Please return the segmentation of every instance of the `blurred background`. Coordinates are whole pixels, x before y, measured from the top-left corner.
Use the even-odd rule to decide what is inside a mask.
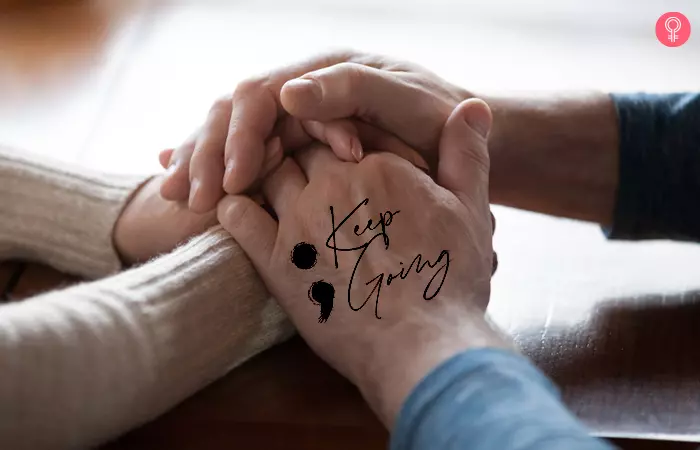
[[[209,106],[218,95],[232,90],[240,79],[326,49],[345,47],[387,54],[421,63],[449,80],[473,90],[540,90],[544,89],[667,90],[699,89],[700,85],[700,40],[695,35],[681,48],[668,48],[657,42],[653,28],[658,17],[666,11],[680,11],[700,25],[700,3],[696,0],[674,1],[648,0],[486,0],[179,0],[0,0],[0,43],[0,143],[73,158],[96,167],[117,171],[152,170],[157,168],[154,156],[158,149],[178,144],[204,117]]]
[[[700,91],[700,1],[645,0],[471,0],[83,0],[0,0],[0,143],[113,172],[148,173],[158,170],[157,151],[177,145],[202,121],[213,100],[245,78],[330,48],[349,47],[417,62],[466,89],[491,92],[595,89],[607,91]],[[695,347],[700,340],[700,246],[663,242],[638,244],[606,242],[598,226],[497,207],[498,231],[494,240],[501,264],[493,284],[492,315],[562,387],[566,402],[595,432],[605,435],[700,441],[700,409],[696,398],[700,388],[700,365]],[[696,28],[685,46],[670,49],[656,41],[655,21],[667,11],[681,11]],[[257,396],[254,386],[238,384],[239,388],[211,388],[230,401],[212,413],[205,400],[193,400],[188,409],[223,420],[246,390]],[[273,363],[275,349],[264,363],[251,362],[223,383],[233,387],[249,369],[270,386],[278,382],[274,375],[289,368],[289,360]],[[186,434],[195,427],[176,411],[159,423],[172,424],[161,437],[177,429]],[[294,411],[277,400],[264,411]]]

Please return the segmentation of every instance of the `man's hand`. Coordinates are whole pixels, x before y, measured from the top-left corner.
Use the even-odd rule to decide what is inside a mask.
[[[279,136],[282,149],[291,150],[303,147],[316,140],[327,143],[342,161],[358,161],[363,158],[363,147],[393,152],[424,169],[436,167],[437,156],[435,152],[444,123],[457,104],[470,96],[469,92],[448,83],[429,71],[412,64],[392,61],[384,57],[347,52],[321,56],[305,62],[273,71],[264,76],[241,82],[232,95],[220,99],[214,104],[204,125],[191,139],[173,152],[169,162],[169,173],[160,190],[166,199],[182,201],[189,199],[189,206],[193,211],[202,213],[213,209],[224,193],[237,194],[249,188],[261,177],[265,163],[270,158],[269,147],[278,145],[273,141]]]
[[[340,161],[327,147],[317,144],[284,161],[262,184],[263,193],[279,218],[279,224],[252,199],[239,195],[225,197],[218,206],[218,219],[244,249],[272,294],[276,297],[313,350],[359,387],[368,401],[389,428],[405,397],[417,382],[441,362],[470,347],[507,346],[488,326],[483,317],[489,299],[492,268],[492,228],[488,197],[489,159],[486,142],[491,120],[489,108],[480,100],[468,100],[455,109],[447,122],[439,144],[438,177],[444,187],[438,186],[430,177],[402,158],[386,153],[369,154],[359,164]]]

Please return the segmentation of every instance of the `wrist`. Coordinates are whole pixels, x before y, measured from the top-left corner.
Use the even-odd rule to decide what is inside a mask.
[[[137,246],[133,241],[133,235],[132,216],[134,216],[133,207],[133,201],[142,190],[152,181],[154,177],[149,177],[137,185],[129,195],[125,201],[115,222],[112,233],[112,241],[115,251],[123,266],[129,266],[138,262],[137,252],[138,250],[133,247]]]
[[[433,317],[403,322],[392,327],[387,335],[375,340],[367,368],[356,382],[367,402],[387,428],[391,429],[405,400],[418,383],[434,369],[457,354],[473,349],[489,347],[515,351],[515,345],[491,325],[481,309],[472,306],[468,312],[449,311],[450,320],[437,320]]]

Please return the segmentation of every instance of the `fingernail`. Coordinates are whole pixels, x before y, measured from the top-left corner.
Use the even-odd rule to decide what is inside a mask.
[[[230,158],[227,162],[224,177],[224,183],[228,183],[228,179],[232,176],[231,174],[233,173],[235,164],[233,158]]]
[[[191,209],[195,201],[200,188],[200,182],[197,178],[193,178],[191,181],[190,193],[189,198],[189,206]]]
[[[302,90],[310,92],[314,99],[319,103],[323,100],[323,91],[321,86],[316,80],[301,78],[297,78],[290,81],[286,83],[286,87],[298,90]]]
[[[172,161],[166,170],[165,175],[167,177],[168,177],[175,173],[177,170],[179,166],[179,162],[177,161]]]
[[[358,138],[354,137],[351,141],[351,153],[359,163],[362,160],[363,156],[363,149],[361,143]]]
[[[488,136],[490,131],[492,119],[487,107],[471,105],[465,112],[463,117],[466,123],[481,136],[486,139]]]

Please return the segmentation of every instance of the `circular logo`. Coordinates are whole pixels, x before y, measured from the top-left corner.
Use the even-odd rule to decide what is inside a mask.
[[[691,31],[690,23],[686,16],[678,12],[667,12],[660,17],[656,23],[656,35],[659,41],[664,45],[668,47],[679,47],[688,41]]]

